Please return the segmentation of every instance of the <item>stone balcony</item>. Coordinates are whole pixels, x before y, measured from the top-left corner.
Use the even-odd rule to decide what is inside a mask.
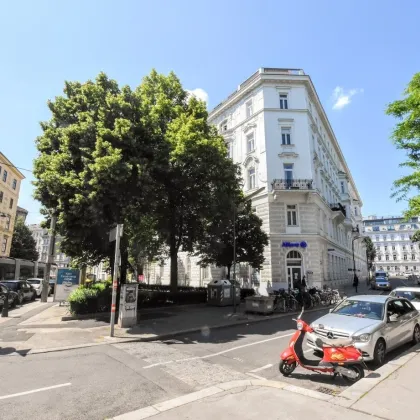
[[[272,191],[295,190],[304,190],[308,191],[313,190],[313,179],[295,179],[291,180],[285,179],[275,179],[272,183]]]

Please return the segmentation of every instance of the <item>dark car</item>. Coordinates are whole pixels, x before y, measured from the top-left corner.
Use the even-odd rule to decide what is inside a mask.
[[[3,307],[7,294],[8,296],[9,307],[11,308],[15,307],[18,302],[18,294],[15,292],[9,289],[5,286],[0,283],[0,307]]]
[[[27,281],[23,280],[2,280],[2,284],[7,287],[11,290],[17,293],[18,297],[18,303],[21,304],[25,301],[35,300],[37,295],[36,291]]]

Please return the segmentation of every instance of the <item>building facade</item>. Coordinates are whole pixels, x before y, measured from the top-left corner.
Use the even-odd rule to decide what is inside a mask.
[[[9,257],[16,215],[17,204],[22,180],[26,177],[0,152],[0,257]]]
[[[28,226],[36,243],[36,249],[39,255],[38,260],[40,262],[46,263],[48,259],[48,254],[51,238],[49,234],[48,229],[43,228],[38,224],[32,224]],[[56,268],[66,268],[70,266],[71,258],[64,254],[60,249],[60,245],[62,238],[61,236],[57,235],[55,240],[54,257],[54,264],[51,269],[51,277],[56,277]]]
[[[407,221],[403,218],[398,216],[394,217],[382,217],[370,216],[363,220],[364,234],[370,237],[376,249],[375,265],[375,269],[388,271],[392,275],[402,274],[406,272],[418,273],[420,270],[420,258],[419,245],[411,241],[412,236],[420,227],[419,218],[415,217]]]
[[[305,275],[309,285],[335,287],[353,281],[353,246],[354,250],[354,264],[359,278],[367,275],[366,252],[361,238],[362,226],[362,202],[342,152],[310,78],[302,70],[270,68],[261,68],[237,88],[229,97],[210,112],[208,121],[217,127],[226,140],[229,156],[241,166],[245,195],[252,203],[253,209],[263,221],[263,227],[269,236],[269,244],[266,248],[264,267],[259,272],[243,265],[239,269],[238,279],[246,286],[256,287],[262,295],[273,289],[287,288]],[[211,279],[225,277],[225,269],[214,267],[199,267],[197,258],[181,253],[179,257],[179,284],[204,285]],[[150,269],[151,282],[168,283],[170,270],[169,261]]]
[[[16,213],[16,218],[22,220],[23,224],[24,222],[25,224],[28,213],[28,211],[27,210],[19,206],[17,206]]]

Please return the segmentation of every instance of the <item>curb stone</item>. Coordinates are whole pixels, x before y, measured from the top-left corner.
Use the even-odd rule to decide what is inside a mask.
[[[335,397],[327,395],[308,389],[290,385],[284,382],[268,380],[236,380],[216,385],[188,394],[169,400],[139,409],[134,411],[119,415],[107,420],[140,420],[155,416],[169,410],[198,401],[217,394],[237,388],[257,386],[258,387],[268,387],[295,393],[324,401],[330,401]]]
[[[330,402],[336,405],[348,408],[352,407],[355,404],[380,383],[387,379],[392,374],[401,368],[420,353],[420,344],[418,344],[405,352],[400,356],[392,360],[372,373],[380,375],[377,377],[370,374],[366,377],[348,388],[338,395],[333,398]]]

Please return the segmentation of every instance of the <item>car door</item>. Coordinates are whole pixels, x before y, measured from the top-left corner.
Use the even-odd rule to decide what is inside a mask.
[[[30,287],[28,283],[24,281],[21,281],[20,284],[21,289],[23,293],[25,301],[30,299],[32,295]]]
[[[402,299],[398,299],[393,301],[394,307],[398,316],[397,322],[394,323],[396,328],[395,337],[396,341],[395,346],[400,345],[407,341],[407,337],[410,332],[411,328],[411,322],[412,317]]]
[[[405,337],[405,341],[409,341],[412,339],[415,325],[418,321],[418,312],[414,306],[409,300],[405,299],[401,299],[401,301],[404,306],[406,314],[405,315],[406,320],[405,325],[406,334]]]
[[[385,335],[387,343],[387,350],[391,349],[398,346],[398,342],[399,338],[398,336],[401,332],[401,320],[397,320],[396,322],[391,322],[389,318],[393,315],[398,315],[398,309],[395,305],[395,300],[393,300],[387,303],[386,320]]]

